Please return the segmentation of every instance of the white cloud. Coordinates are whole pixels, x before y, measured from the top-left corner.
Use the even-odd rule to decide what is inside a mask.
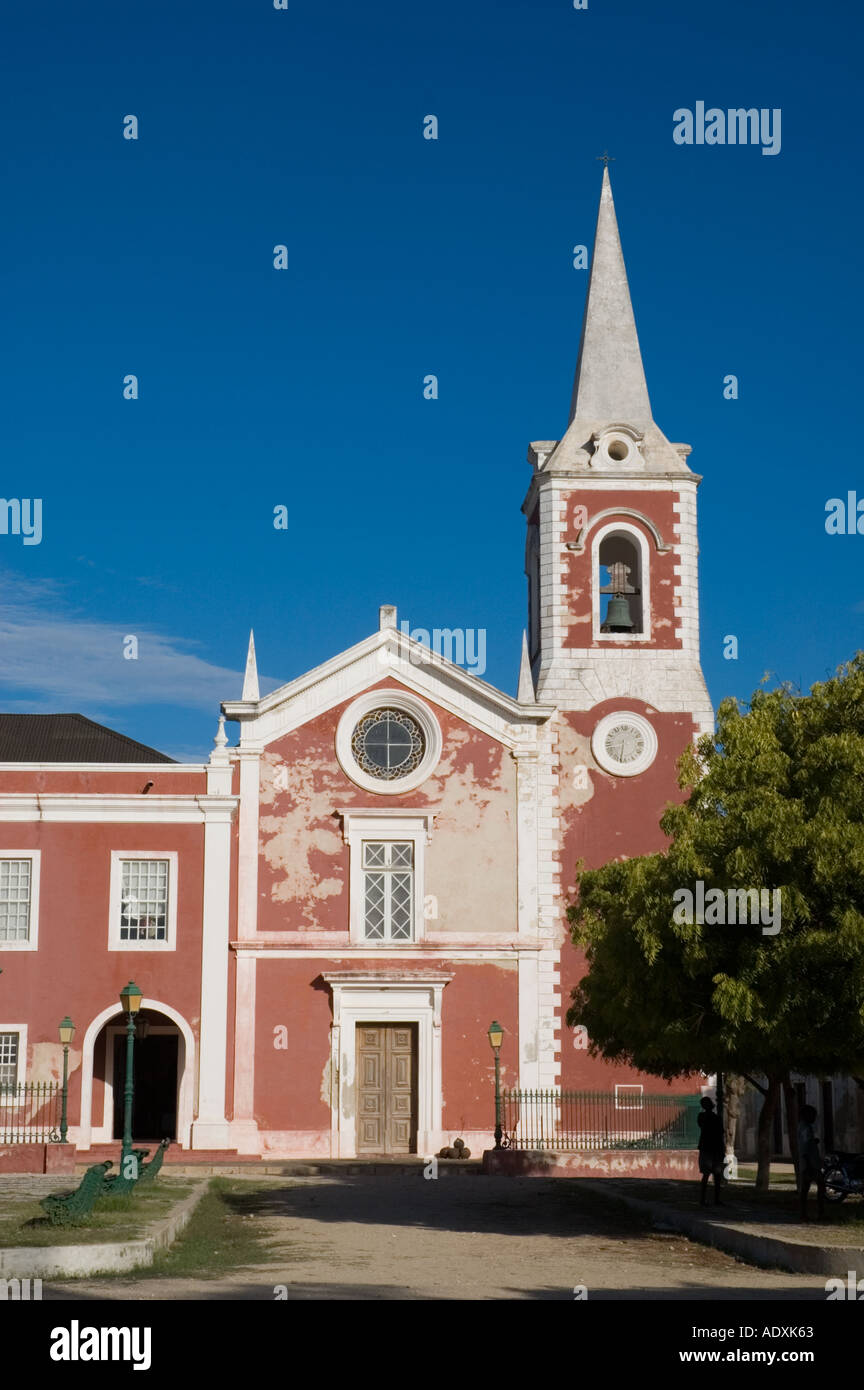
[[[0,681],[6,710],[70,712],[84,706],[99,708],[163,703],[213,712],[222,700],[240,698],[243,672],[217,666],[197,655],[192,641],[139,627],[134,633],[138,640],[138,659],[132,660],[123,657],[124,639],[131,631],[116,624],[88,621],[63,612],[63,599],[50,581],[25,582],[5,576],[0,587]],[[16,698],[15,691],[27,691],[27,695]],[[277,683],[261,682],[267,688]]]

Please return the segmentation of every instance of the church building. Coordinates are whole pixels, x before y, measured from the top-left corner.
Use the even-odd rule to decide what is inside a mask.
[[[395,606],[382,605],[375,630],[354,646],[262,698],[251,638],[242,695],[225,701],[209,762],[182,765],[78,716],[0,716],[0,1084],[58,1080],[63,1063],[56,1025],[68,1013],[77,1027],[70,1054],[70,1138],[85,1151],[120,1137],[124,1024],[117,994],[131,978],[143,992],[136,1057],[136,1139],[172,1137],[182,1149],[272,1157],[431,1154],[460,1134],[475,1153],[489,1147],[494,1118],[493,1059],[486,1033],[493,1018],[505,1028],[500,1062],[505,1086],[635,1093],[666,1090],[666,1082],[591,1058],[564,1018],[584,963],[570,941],[566,913],[578,861],[589,867],[662,848],[659,820],[667,802],[680,798],[675,765],[684,748],[714,724],[699,657],[696,476],[689,465],[690,446],[667,438],[652,415],[608,176],[605,170],[569,421],[561,439],[530,443],[531,476],[524,501],[528,619],[515,696],[498,690],[402,631]]]

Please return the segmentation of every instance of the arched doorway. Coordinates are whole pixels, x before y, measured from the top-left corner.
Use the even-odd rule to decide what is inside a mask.
[[[137,1017],[134,1053],[133,1137],[135,1141],[157,1141],[167,1137],[188,1148],[193,1114],[194,1038],[186,1020],[171,1007],[145,997]],[[74,1138],[81,1148],[122,1138],[126,1059],[126,1016],[116,1007],[106,1009],[91,1022],[84,1040],[82,1060],[82,1097],[81,1124]]]
[[[182,1039],[177,1027],[161,1014],[152,1010],[141,1010],[136,1019],[136,1037],[133,1052],[133,1079],[132,1136],[137,1141],[176,1140],[179,1081],[179,1056]],[[112,1138],[118,1140],[123,1138],[127,1039],[126,1021],[121,1018],[105,1026],[105,1070],[106,1086],[111,1091]]]

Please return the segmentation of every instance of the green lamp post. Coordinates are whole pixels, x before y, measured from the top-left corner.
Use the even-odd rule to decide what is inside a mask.
[[[503,1042],[504,1028],[494,1019],[488,1030],[487,1035],[494,1053],[495,1071],[495,1118],[494,1147],[499,1150],[502,1146],[502,1113],[500,1079],[500,1048]]]
[[[60,1143],[67,1143],[68,1124],[67,1119],[68,1085],[68,1061],[69,1047],[73,1039],[75,1031],[75,1025],[67,1014],[61,1022],[58,1029],[60,1042],[63,1046],[63,1074],[61,1104]]]
[[[126,1015],[126,1033],[127,1037],[126,1056],[126,1076],[124,1094],[124,1119],[120,1171],[123,1177],[132,1176],[126,1160],[135,1161],[132,1152],[132,1113],[134,1093],[134,1076],[133,1071],[136,1018],[142,1002],[142,992],[134,982],[130,981],[120,993],[121,1007]]]

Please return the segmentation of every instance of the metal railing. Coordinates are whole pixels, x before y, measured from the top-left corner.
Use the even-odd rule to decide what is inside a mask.
[[[573,1151],[613,1149],[692,1149],[697,1147],[699,1134],[697,1122],[701,1097],[696,1095],[643,1094],[634,1089],[622,1087],[616,1092],[602,1092],[547,1090],[502,1090],[502,1113],[505,1147],[521,1150]]]
[[[0,1144],[59,1142],[59,1134],[62,1086],[57,1082],[34,1082],[12,1085],[0,1085]]]

